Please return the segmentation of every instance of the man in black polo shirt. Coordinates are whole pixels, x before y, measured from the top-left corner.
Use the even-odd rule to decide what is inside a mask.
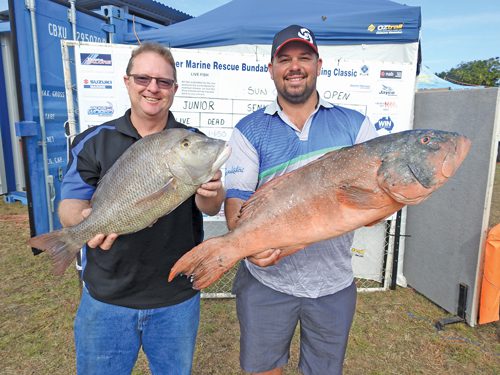
[[[136,233],[120,236],[99,234],[88,242],[82,258],[84,288],[75,321],[75,338],[78,374],[128,374],[132,371],[141,345],[146,354],[153,374],[190,374],[199,319],[200,297],[186,277],[179,277],[168,284],[168,274],[172,266],[179,258],[202,240],[202,212],[212,216],[218,213],[225,195],[219,170],[210,182],[202,185],[195,194],[168,215],[161,218],[153,225]],[[73,142],[69,163],[62,185],[59,213],[61,223],[65,226],[75,225],[90,213],[90,201],[98,182],[124,151],[141,137],[170,128],[187,127],[175,120],[170,110],[177,88],[175,62],[169,50],[159,44],[146,43],[133,51],[124,78],[132,106],[123,117],[89,129],[78,135]]]

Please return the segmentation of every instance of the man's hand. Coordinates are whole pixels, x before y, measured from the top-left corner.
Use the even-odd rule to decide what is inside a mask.
[[[208,198],[217,196],[219,190],[222,189],[222,182],[221,180],[222,174],[220,170],[218,170],[209,182],[203,184],[197,189],[196,194],[203,196]]]
[[[216,215],[219,211],[221,207],[223,201],[225,197],[225,192],[221,180],[222,174],[219,169],[214,175],[212,179],[206,183],[202,184],[196,191],[195,200],[197,206],[199,210],[206,214],[211,216]]]
[[[281,257],[282,251],[281,249],[268,249],[248,257],[246,259],[252,263],[256,265],[261,267],[265,267],[273,265],[277,263]],[[224,207],[227,224],[229,230],[234,230],[237,226],[238,216],[244,201],[238,198],[230,198],[225,201]]]
[[[280,249],[270,249],[263,251],[252,256],[247,257],[247,260],[256,265],[261,267],[265,267],[270,266],[275,264],[279,261],[280,257],[281,251]]]
[[[103,234],[99,234],[95,236],[87,242],[87,243],[90,247],[95,248],[99,246],[101,250],[109,250],[118,236],[118,234],[114,233],[112,233],[106,236]]]
[[[284,248],[278,249],[269,249],[256,254],[246,258],[251,262],[261,267],[265,267],[276,264],[280,260],[283,258],[293,254],[300,250],[304,249],[305,245],[300,243],[299,245],[289,246]]]

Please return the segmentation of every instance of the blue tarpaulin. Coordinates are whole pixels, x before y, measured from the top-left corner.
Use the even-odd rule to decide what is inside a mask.
[[[175,48],[198,48],[242,44],[270,44],[276,32],[291,24],[297,24],[313,29],[319,45],[327,45],[409,43],[418,41],[421,22],[420,7],[409,6],[386,0],[360,0],[356,1],[336,0],[311,0],[307,1],[285,0],[234,0],[198,17],[156,30],[139,32],[137,36],[142,41],[155,41]],[[136,35],[131,33],[124,38],[125,43],[137,43]]]

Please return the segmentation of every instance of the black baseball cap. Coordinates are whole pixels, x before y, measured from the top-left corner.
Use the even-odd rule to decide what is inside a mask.
[[[273,59],[282,47],[288,43],[293,41],[297,41],[302,42],[306,44],[310,47],[319,55],[315,36],[313,32],[309,29],[305,27],[297,25],[291,25],[278,32],[274,37],[272,47],[271,56],[271,60]]]

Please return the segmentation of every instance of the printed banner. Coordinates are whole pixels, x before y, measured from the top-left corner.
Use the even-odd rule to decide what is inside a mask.
[[[268,71],[269,56],[256,53],[242,53],[197,49],[173,49],[172,52],[176,62],[178,89],[171,109],[177,120],[189,126],[196,127],[210,137],[229,140],[233,127],[245,116],[275,100],[276,91]],[[410,129],[415,82],[415,64],[350,59],[324,61],[318,81],[318,92],[323,98],[332,103],[354,109],[368,116],[380,135]],[[76,71],[80,120],[79,127],[80,131],[121,116],[129,107],[129,100],[124,82],[125,71],[132,49],[137,46],[112,44],[108,45],[88,43],[75,47]],[[207,219],[224,221],[222,210],[217,216]]]

